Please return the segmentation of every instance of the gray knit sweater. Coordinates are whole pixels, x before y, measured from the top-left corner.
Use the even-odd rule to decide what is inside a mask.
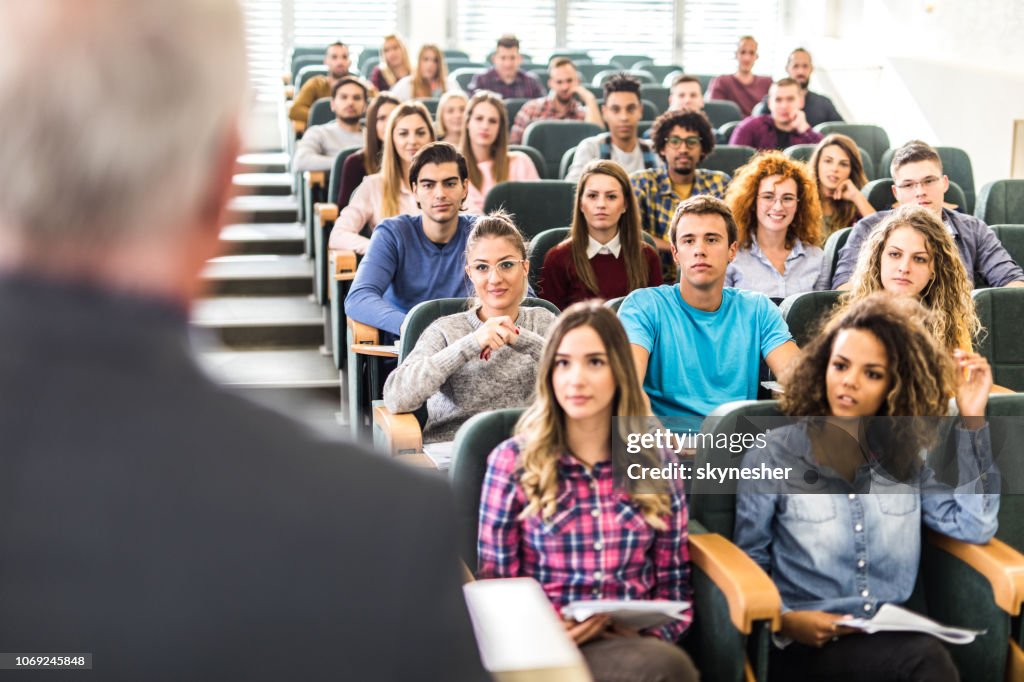
[[[387,379],[383,393],[385,405],[393,413],[410,412],[427,403],[428,420],[423,435],[425,443],[453,440],[455,433],[461,424],[475,414],[492,409],[527,406],[531,399],[535,386],[537,366],[549,328],[556,316],[544,308],[521,307],[516,322],[521,332],[514,344],[501,347],[487,361],[480,358],[481,349],[472,334],[482,326],[476,308],[437,319],[422,333],[413,350]]]

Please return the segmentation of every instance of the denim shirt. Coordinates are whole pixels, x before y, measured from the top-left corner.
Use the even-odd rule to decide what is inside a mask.
[[[993,463],[988,425],[976,431],[956,429],[960,486],[954,489],[937,481],[932,470],[923,465],[918,478],[908,483],[895,482],[881,471],[877,461],[859,466],[852,485],[829,467],[814,463],[806,420],[768,433],[767,447],[747,451],[742,466],[794,466],[797,484],[812,490],[837,490],[841,493],[789,494],[767,492],[764,483],[741,481],[738,488],[734,540],[773,579],[783,601],[783,610],[815,610],[871,618],[882,603],[903,603],[910,597],[918,574],[922,524],[952,538],[973,543],[985,543],[996,533],[1000,483],[999,476]]]
[[[752,237],[751,247],[739,249],[733,262],[727,266],[725,286],[757,291],[770,297],[783,298],[794,294],[828,289],[830,282],[830,266],[822,249],[812,245],[806,245],[796,238],[785,263],[785,273],[780,273],[759,247],[756,237]]]

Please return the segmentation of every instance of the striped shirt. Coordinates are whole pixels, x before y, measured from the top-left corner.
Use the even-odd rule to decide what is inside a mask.
[[[519,481],[522,469],[518,461],[521,443],[515,438],[501,443],[490,455],[481,498],[478,542],[479,578],[532,577],[539,581],[556,610],[573,601],[599,599],[690,600],[687,536],[687,511],[681,483],[672,487],[671,513],[665,518],[668,527],[663,532],[650,527],[626,494],[614,491],[611,461],[599,462],[590,470],[569,454],[560,455],[557,465],[559,484],[557,511],[545,522],[538,513],[521,520],[519,516],[528,503]],[[676,641],[692,622],[692,610],[687,610],[681,619],[647,632],[668,641]]]

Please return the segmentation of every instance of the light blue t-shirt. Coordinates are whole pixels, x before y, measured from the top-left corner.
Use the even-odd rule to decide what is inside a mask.
[[[696,428],[705,416],[725,402],[757,398],[760,359],[792,337],[777,307],[764,294],[725,287],[720,308],[714,312],[705,312],[689,306],[681,297],[679,284],[635,290],[620,306],[619,317],[631,342],[648,350],[650,357],[643,387],[649,397],[654,415],[692,417]]]

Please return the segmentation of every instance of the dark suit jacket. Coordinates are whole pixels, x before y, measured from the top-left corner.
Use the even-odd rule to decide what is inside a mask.
[[[153,302],[116,297],[84,288],[9,277],[0,281],[0,652],[93,653],[93,672],[0,672],[0,678],[98,680],[459,680],[484,678],[459,584],[453,512],[445,483],[400,467],[348,444],[317,441],[300,425],[217,388],[199,372],[189,354],[185,314]]]

